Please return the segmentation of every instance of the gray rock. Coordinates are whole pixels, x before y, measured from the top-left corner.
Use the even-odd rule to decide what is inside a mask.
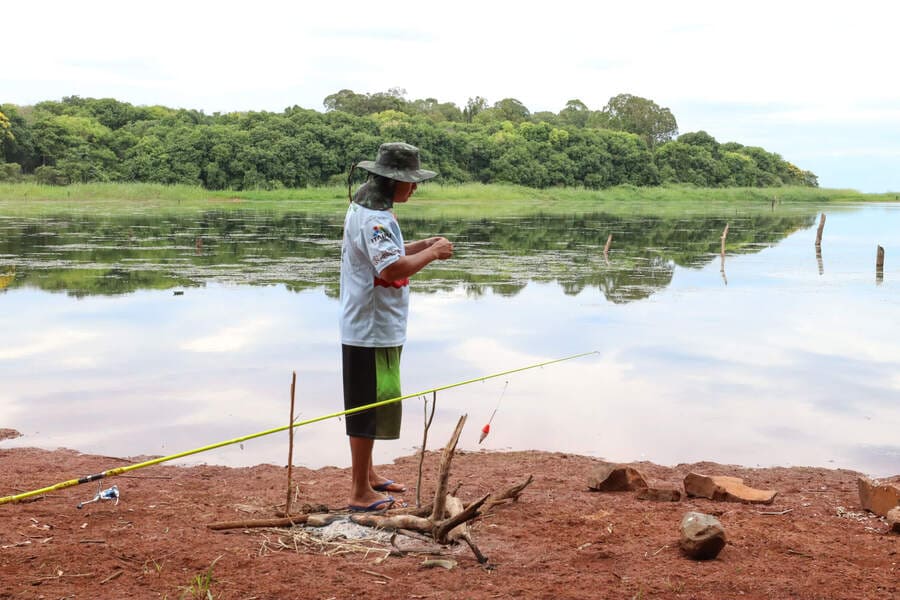
[[[680,547],[689,557],[695,560],[706,560],[715,559],[726,543],[724,527],[714,516],[696,512],[687,512],[681,521],[681,534]]]

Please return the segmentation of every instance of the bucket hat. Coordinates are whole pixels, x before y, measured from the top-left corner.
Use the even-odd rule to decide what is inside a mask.
[[[403,182],[417,183],[435,177],[438,173],[420,168],[419,150],[414,146],[400,142],[392,142],[381,144],[375,161],[361,161],[356,166],[372,173]]]

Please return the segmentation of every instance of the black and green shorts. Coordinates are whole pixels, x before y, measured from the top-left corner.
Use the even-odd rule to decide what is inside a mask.
[[[344,405],[346,410],[401,396],[399,363],[403,346],[380,348],[372,348],[342,345],[342,358]],[[345,418],[347,435],[373,439],[399,439],[402,414],[402,405],[400,401],[349,415]]]

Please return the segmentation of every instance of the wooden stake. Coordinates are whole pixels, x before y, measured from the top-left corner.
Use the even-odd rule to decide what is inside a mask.
[[[822,236],[826,218],[825,213],[821,213],[820,222],[817,231],[816,239],[815,244],[819,248],[821,245]]]
[[[285,514],[289,516],[291,512],[292,492],[291,480],[292,476],[292,456],[293,452],[294,422],[295,396],[296,372],[292,372],[292,380],[290,390],[290,419],[289,424],[290,426],[288,430],[289,434],[289,447],[287,471],[287,495],[285,507]]]
[[[604,256],[608,256],[609,249],[610,249],[613,238],[613,234],[609,234],[608,238],[603,250]]]
[[[433,394],[431,412],[428,416],[428,407],[426,398],[424,408],[425,412],[425,416],[422,445],[419,453],[418,472],[416,490],[416,508],[422,507],[421,505],[422,470],[427,441],[428,432],[434,416],[436,404],[436,390]]]
[[[877,247],[876,264],[876,269],[883,269],[884,265],[884,249],[880,245]]]
[[[725,253],[726,239],[728,233],[729,227],[729,226],[726,222],[726,225],[721,236],[721,253],[724,258]]]

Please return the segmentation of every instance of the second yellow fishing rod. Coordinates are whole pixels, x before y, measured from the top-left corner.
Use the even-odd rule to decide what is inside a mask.
[[[10,496],[0,497],[0,505],[17,502],[30,497],[106,478],[215,449],[287,430],[293,427],[299,427],[330,419],[355,413],[417,397],[498,377],[566,361],[598,353],[595,351],[589,351],[479,377],[409,394],[338,412],[332,413],[255,433],[182,452],[100,472],[92,475],[60,482],[49,486]]]

